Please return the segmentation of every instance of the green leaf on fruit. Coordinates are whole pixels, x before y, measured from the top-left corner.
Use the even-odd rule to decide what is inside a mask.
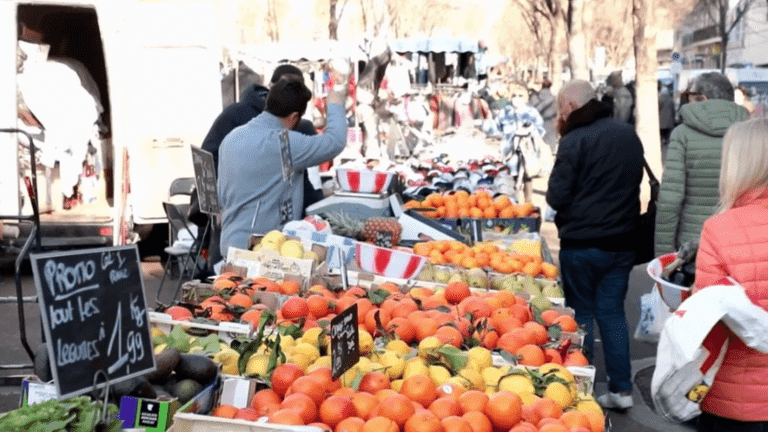
[[[284,359],[284,355],[282,352],[280,345],[280,337],[279,332],[275,338],[271,351],[268,363],[267,374],[270,376],[279,363],[277,362],[281,359]]]
[[[550,339],[557,340],[559,339],[562,332],[562,329],[560,325],[556,324],[553,324],[548,327],[547,331]]]
[[[517,365],[519,358],[519,357],[512,354],[504,350],[500,350],[499,353],[502,358],[506,361],[511,363]]]
[[[435,309],[438,311],[444,313],[450,313],[451,311],[451,309],[447,306],[440,306]]]
[[[382,289],[378,289],[374,291],[369,291],[368,297],[372,304],[376,305],[380,305],[389,297],[390,293],[389,291]]]
[[[453,346],[442,346],[437,351],[448,367],[453,373],[465,368],[469,360],[467,353]]]
[[[355,377],[350,384],[350,387],[356,391],[360,390],[359,389],[360,384],[364,376],[364,374],[357,372],[355,376]]]

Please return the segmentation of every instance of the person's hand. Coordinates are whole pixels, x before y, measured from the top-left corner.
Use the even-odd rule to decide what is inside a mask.
[[[338,59],[336,60],[332,60],[329,65],[329,71],[333,85],[330,93],[328,96],[328,104],[336,104],[345,105],[345,103],[348,91],[349,80],[351,72],[351,67],[348,59]]]

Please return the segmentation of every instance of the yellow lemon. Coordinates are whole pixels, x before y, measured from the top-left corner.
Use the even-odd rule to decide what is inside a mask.
[[[481,371],[491,366],[492,366],[492,359],[491,352],[487,349],[483,347],[473,347],[468,352],[470,362],[475,362],[477,366],[476,370]]]
[[[524,406],[529,406],[533,404],[536,400],[540,399],[538,396],[533,393],[525,391],[516,394],[520,397],[522,401]]]
[[[519,395],[522,392],[535,393],[535,388],[530,377],[523,375],[509,375],[501,379],[498,386],[499,390],[511,391]]]
[[[581,412],[594,411],[598,412],[602,415],[603,412],[601,407],[598,403],[593,400],[585,400],[579,401],[576,405],[576,410]]]
[[[476,390],[483,391],[485,390],[485,382],[483,378],[479,372],[473,369],[465,368],[460,370],[457,375],[465,378],[471,383],[471,387]]]
[[[499,368],[494,367],[490,366],[482,370],[481,374],[485,383],[487,389],[491,389],[497,392],[499,382],[504,374]]]
[[[309,357],[305,354],[299,353],[293,353],[287,361],[288,363],[292,363],[297,365],[302,371],[306,371],[308,367],[312,364],[312,362]]]
[[[404,341],[397,339],[393,339],[386,345],[386,349],[397,352],[401,356],[407,355],[411,352],[411,348]]]
[[[372,336],[366,331],[362,329],[359,329],[359,346],[361,355],[365,355],[370,354],[373,350],[374,346],[374,342]]]
[[[330,356],[320,356],[313,364],[313,366],[324,367],[332,367],[332,360]]]
[[[166,336],[166,334],[156,326],[152,326],[151,329],[151,336],[154,340],[155,337],[162,336]]]
[[[404,380],[402,379],[396,379],[398,380],[391,381],[390,385],[391,389],[397,392],[400,392],[400,390],[403,384]]]
[[[350,387],[360,373],[360,370],[355,367],[352,367],[341,375],[339,378],[341,385],[345,387]]]
[[[361,368],[366,366],[371,363],[371,360],[366,357],[360,357],[358,363],[354,366],[360,368]]]
[[[407,378],[413,375],[421,374],[422,375],[429,376],[429,369],[427,365],[422,362],[407,362],[405,366],[404,371],[402,375],[403,378]]]
[[[189,354],[193,354],[198,352],[203,351],[203,347],[198,345],[197,346],[191,347],[189,351],[188,352]]]
[[[301,242],[297,240],[286,240],[279,248],[280,255],[291,258],[302,258],[305,252],[303,246]]]
[[[442,366],[437,365],[429,366],[429,375],[428,375],[435,385],[440,385],[446,382],[451,378],[451,374],[449,370]]]
[[[543,394],[543,396],[551,399],[557,403],[561,408],[565,409],[573,404],[574,399],[569,388],[565,385],[561,383],[557,382],[553,382],[547,386]]]
[[[371,362],[366,365],[362,367],[361,368],[361,372],[367,373],[372,372],[379,372],[386,373],[385,371],[385,367],[381,364],[377,362]]]
[[[213,361],[222,364],[222,372],[229,375],[239,375],[238,362],[240,358],[240,354],[230,348],[229,350],[223,350],[218,353],[214,356]]]
[[[281,231],[277,230],[273,230],[264,235],[261,241],[262,245],[266,243],[271,243],[275,245],[279,248],[284,244],[287,238]]]
[[[293,355],[300,354],[305,355],[308,359],[310,364],[317,360],[320,356],[320,353],[317,347],[305,342],[299,342],[293,349]]]
[[[256,354],[251,356],[248,360],[246,367],[246,375],[258,375],[265,376],[268,371],[269,360],[269,356]]]
[[[561,365],[554,363],[547,363],[539,367],[539,371],[542,375],[554,371],[556,371],[553,373],[566,381],[570,383],[576,381],[573,375],[568,369]]]
[[[383,366],[387,368],[386,373],[392,381],[401,377],[405,369],[406,363],[395,351],[388,351],[381,356],[379,360]]]
[[[296,345],[296,341],[293,336],[289,335],[283,335],[285,336],[281,336],[281,340],[280,343],[281,347],[289,347],[294,346]]]
[[[304,332],[301,338],[302,342],[308,343],[316,347],[320,347],[320,336],[324,329],[317,327],[311,328]]]
[[[429,357],[434,351],[436,349],[442,345],[439,339],[433,336],[431,336],[423,339],[419,344],[418,349],[418,353],[420,357],[425,358]]]
[[[472,382],[466,378],[462,376],[453,376],[445,383],[451,383],[456,385],[466,390],[468,390],[472,389]]]

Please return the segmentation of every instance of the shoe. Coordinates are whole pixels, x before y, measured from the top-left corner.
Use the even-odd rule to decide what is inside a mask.
[[[623,394],[609,392],[609,393],[603,395],[598,397],[597,400],[598,404],[607,409],[627,409],[633,407],[633,399],[631,395],[621,395]]]

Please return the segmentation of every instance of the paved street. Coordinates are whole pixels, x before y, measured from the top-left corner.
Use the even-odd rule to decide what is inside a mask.
[[[655,414],[644,402],[640,388],[636,388],[634,393],[635,407],[624,412],[608,412],[608,416],[613,426],[613,432],[650,432],[654,431],[671,432],[696,430],[693,427],[668,423]],[[8,304],[0,304],[0,316],[4,317],[3,323],[6,336],[0,346],[0,365],[31,363],[20,343],[16,303]],[[631,275],[629,291],[625,307],[627,312],[630,336],[634,331],[639,315],[639,297],[650,290],[651,280],[646,274],[644,266],[637,266]],[[631,340],[630,349],[633,362],[633,374],[643,370],[654,364],[655,345]],[[162,272],[162,268],[159,262],[142,262],[142,268],[148,304],[153,307]],[[39,309],[36,304],[25,305],[25,311],[27,318],[27,337],[34,348],[40,343]],[[10,385],[7,378],[0,389],[0,412],[5,412],[18,406],[20,392],[18,386]],[[602,358],[602,346],[597,342],[596,347],[595,366],[597,367],[596,394],[607,391],[607,386]],[[0,284],[0,297],[15,296],[15,287],[13,277],[13,268],[3,268]],[[556,260],[559,246],[554,223],[543,223],[542,233]],[[535,204],[543,207],[544,200],[543,195],[546,184],[545,179],[537,179],[534,184],[535,194]],[[24,296],[34,295],[34,285],[28,265],[23,274]],[[0,376],[6,377],[15,374],[31,374],[31,368],[18,371],[0,371]],[[647,370],[638,377],[647,388],[650,384],[650,375]]]

